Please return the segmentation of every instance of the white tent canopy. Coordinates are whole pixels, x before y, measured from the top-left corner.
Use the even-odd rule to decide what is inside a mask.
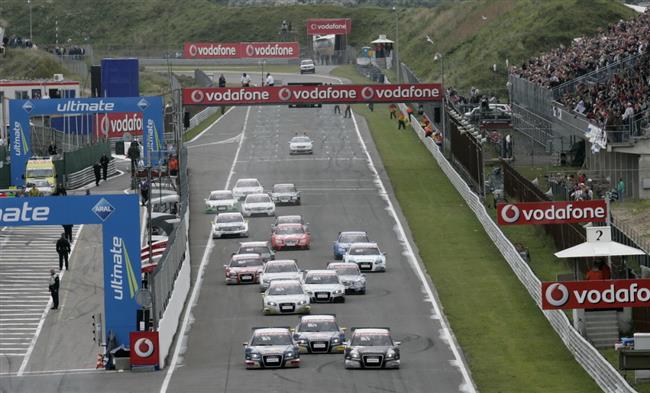
[[[379,38],[371,42],[373,44],[383,44],[389,43],[391,44],[395,42],[386,38],[386,35],[379,35]]]
[[[559,258],[575,258],[598,257],[620,256],[641,255],[647,254],[642,250],[612,241],[606,241],[604,242],[586,242],[555,253],[554,255]]]

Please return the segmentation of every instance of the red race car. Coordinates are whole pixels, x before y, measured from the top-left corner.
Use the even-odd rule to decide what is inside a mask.
[[[248,284],[259,283],[259,276],[264,267],[264,263],[263,260],[259,254],[237,254],[233,255],[229,264],[224,265],[224,269],[226,284]]]
[[[279,250],[287,248],[293,248],[308,249],[310,248],[311,238],[310,234],[307,230],[304,225],[298,224],[281,224],[273,229],[271,240],[272,248],[275,250]]]

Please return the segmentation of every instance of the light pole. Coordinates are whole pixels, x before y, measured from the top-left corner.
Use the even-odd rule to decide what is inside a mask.
[[[448,136],[446,124],[446,88],[444,82],[444,57],[440,52],[435,52],[433,59],[435,61],[440,61],[441,67],[441,78],[442,92],[441,119],[441,124],[443,136],[443,147],[442,152],[445,153],[445,148],[448,147]],[[433,40],[426,34],[426,40],[434,46],[434,52],[435,50],[435,44]]]
[[[29,9],[29,22],[30,38],[30,42],[33,44],[32,24],[32,11],[31,0],[27,0],[27,2]]]
[[[399,54],[399,16],[398,11],[396,6],[393,6],[392,9],[395,14],[395,31],[396,35],[395,42],[395,49],[394,47],[395,54],[396,70],[397,84],[401,83],[401,68]]]

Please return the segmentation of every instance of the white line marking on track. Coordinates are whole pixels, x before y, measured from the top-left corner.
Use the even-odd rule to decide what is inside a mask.
[[[388,209],[396,223],[398,234],[406,248],[407,259],[416,272],[437,315],[441,325],[442,331],[456,359],[456,365],[460,370],[464,379],[464,385],[459,386],[461,391],[476,393],[476,389],[473,383],[466,366],[461,357],[460,352],[452,335],[446,320],[443,316],[438,300],[434,296],[433,292],[419,263],[418,262],[413,249],[402,224],[399,219],[394,206],[381,179],[359,129],[356,118],[353,111],[352,119],[357,136],[367,160],[370,169],[377,185],[380,196],[386,201]]]
[[[35,333],[26,352],[20,367],[16,375],[18,376],[22,376],[29,361],[34,348],[44,324],[51,306],[51,298],[46,305],[41,316],[40,320]],[[76,232],[74,240],[71,248],[70,257],[71,258],[78,242],[79,237],[83,229],[84,225],[80,225],[79,230]],[[64,275],[64,271],[61,271],[59,275],[60,280],[62,280]]]
[[[198,301],[198,294],[202,283],[205,270],[209,262],[209,258],[214,246],[214,240],[211,232],[203,255],[192,291],[183,319],[181,330],[178,336],[172,359],[160,389],[160,393],[166,393],[174,371],[178,362],[183,343],[186,338],[187,331],[191,315],[192,309]],[[235,169],[239,155],[245,139],[245,134],[248,123],[251,108],[250,105],[247,109],[240,139],[226,182],[225,189],[229,189],[230,185]]]
[[[235,107],[231,107],[221,116],[214,122],[203,130],[203,131],[189,141],[185,143],[190,144],[192,143],[202,136],[213,127],[221,121],[226,115],[232,111]]]

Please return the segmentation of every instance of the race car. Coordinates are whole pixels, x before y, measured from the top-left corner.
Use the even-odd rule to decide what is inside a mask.
[[[264,193],[263,187],[256,178],[245,178],[243,179],[238,179],[233,188],[232,191],[234,197],[240,200],[244,199],[248,194]]]
[[[309,296],[311,302],[345,302],[345,287],[341,282],[336,272],[331,270],[310,270],[305,274],[303,287]]]
[[[300,355],[299,348],[294,340],[290,331],[288,328],[254,328],[252,335],[249,341],[244,343],[244,358],[246,369],[294,367],[300,367]]]
[[[341,283],[345,286],[346,294],[350,294],[354,293],[359,294],[365,294],[367,282],[365,274],[361,273],[357,263],[336,262],[328,263],[327,269],[336,271],[340,279]]]
[[[251,241],[247,242],[241,242],[239,247],[235,254],[243,254],[252,253],[259,254],[264,262],[275,259],[275,252],[272,250],[267,241]]]
[[[376,243],[367,242],[365,243],[353,243],[347,251],[343,258],[345,262],[356,263],[361,271],[382,272],[386,272],[386,254],[381,251]]]
[[[386,328],[353,328],[350,340],[346,342],[344,353],[346,369],[371,368],[387,368],[398,369],[400,366],[400,341],[392,341],[390,330]]]
[[[232,256],[230,262],[224,266],[225,280],[227,284],[250,284],[259,282],[259,276],[263,268],[264,263],[259,254],[248,253],[250,254],[236,254]]]
[[[270,261],[265,264],[259,280],[260,286],[260,291],[263,292],[267,290],[271,281],[280,279],[285,280],[289,279],[296,280],[302,280],[303,273],[298,267],[295,260],[273,260],[275,261]]]
[[[334,259],[340,260],[347,251],[352,243],[363,242],[368,242],[370,241],[366,232],[362,231],[346,231],[342,232],[339,232],[337,239],[333,244],[333,249]]]
[[[213,238],[220,238],[226,236],[237,236],[248,237],[248,222],[244,218],[241,213],[219,213],[214,219],[212,226],[212,234]]]
[[[344,352],[345,346],[345,329],[338,326],[335,315],[312,315],[300,317],[300,322],[293,331],[293,336],[299,347],[301,353],[340,353]]]
[[[280,216],[277,216],[272,227],[275,228],[279,225],[284,224],[300,224],[304,226],[307,230],[309,224],[304,222],[303,216],[299,215],[284,215]]]
[[[212,191],[207,199],[205,199],[205,207],[206,213],[232,212],[236,212],[240,211],[240,205],[238,200],[233,197],[232,191],[228,190],[215,190],[217,191]]]
[[[289,149],[291,155],[296,154],[313,154],[313,143],[311,139],[305,135],[301,136],[294,136],[289,142]]]
[[[311,59],[305,59],[300,61],[300,72],[301,74],[308,73],[314,73],[315,75],[315,68],[316,68],[313,60]]]
[[[268,194],[257,193],[255,194],[248,194],[245,199],[241,207],[242,212],[245,216],[249,217],[253,215],[262,215],[275,216],[275,205],[271,198]]]
[[[288,248],[292,248],[309,249],[311,242],[311,236],[304,226],[299,224],[282,224],[272,229],[271,244],[273,249],[277,251]]]
[[[271,196],[272,200],[277,204],[290,204],[301,205],[301,197],[300,193],[296,188],[294,184],[290,183],[284,183],[280,184],[275,184],[272,189]]]
[[[272,280],[268,288],[263,295],[263,311],[265,315],[276,314],[289,314],[298,313],[302,314],[309,313],[311,309],[309,297],[304,290],[300,281],[295,280]]]

